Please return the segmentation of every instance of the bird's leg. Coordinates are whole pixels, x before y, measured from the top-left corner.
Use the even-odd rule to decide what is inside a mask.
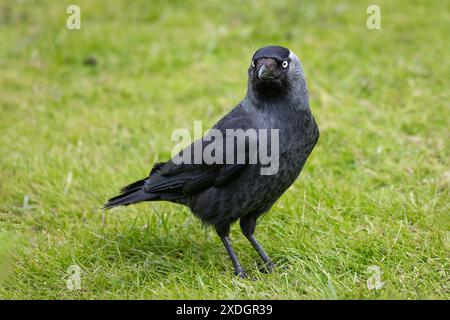
[[[247,277],[241,265],[240,264],[234,251],[231,244],[230,237],[229,239],[230,224],[226,224],[216,225],[216,231],[223,243],[232,261],[235,275],[236,275],[242,278],[246,278]]]
[[[258,217],[252,214],[248,214],[240,219],[240,224],[242,232],[256,250],[260,256],[264,263],[264,267],[260,271],[270,273],[275,266],[264,250],[253,235],[256,225],[256,218]]]

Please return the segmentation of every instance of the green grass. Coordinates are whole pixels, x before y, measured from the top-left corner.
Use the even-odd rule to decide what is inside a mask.
[[[274,1],[270,3],[218,1],[207,5],[200,1],[0,1],[0,298],[66,299],[125,298],[238,298],[315,299],[450,298],[449,131],[449,5],[447,1],[375,1],[382,9],[382,30],[372,32],[366,28],[366,8],[374,1],[316,2]],[[206,229],[183,207],[165,203],[144,204],[113,210],[103,217],[99,207],[122,186],[144,176],[156,160],[168,159],[174,143],[169,140],[173,128],[192,128],[194,120],[203,119],[206,129],[232,108],[245,94],[247,69],[253,51],[266,44],[282,44],[292,49],[302,60],[309,83],[311,107],[321,130],[321,138],[299,179],[258,224],[256,236],[279,266],[272,275],[259,274],[257,255],[235,225],[232,232],[235,249],[245,268],[257,281],[235,279],[228,256],[213,230]],[[73,31],[65,29],[66,6],[76,2],[82,9],[82,29]],[[81,266],[82,290],[67,290],[68,266]],[[372,264],[380,267],[384,284],[378,291],[366,288]],[[82,64],[87,57],[96,57],[97,67]],[[68,187],[66,180],[70,172],[74,178]]]

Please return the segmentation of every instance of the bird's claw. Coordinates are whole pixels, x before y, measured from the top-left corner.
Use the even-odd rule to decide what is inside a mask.
[[[275,263],[271,261],[269,261],[265,263],[264,266],[263,265],[260,269],[259,268],[260,272],[265,273],[267,274],[272,272],[275,267]]]
[[[234,274],[242,279],[247,279],[248,277],[244,270],[242,269],[237,269],[239,270],[235,270]]]

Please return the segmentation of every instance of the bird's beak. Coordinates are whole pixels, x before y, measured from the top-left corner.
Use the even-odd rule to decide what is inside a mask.
[[[263,63],[259,69],[258,74],[258,78],[263,80],[267,80],[274,79],[274,76],[271,70],[266,67]]]

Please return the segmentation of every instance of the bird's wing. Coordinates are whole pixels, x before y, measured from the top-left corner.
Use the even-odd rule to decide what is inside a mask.
[[[245,159],[248,159],[248,140],[243,140],[246,145],[243,149],[238,145],[234,143],[234,150],[227,150],[225,147],[225,137],[226,129],[239,129],[246,130],[252,127],[252,121],[242,107],[238,106],[231,111],[228,115],[220,120],[213,128],[219,130],[223,134],[224,140],[219,143],[217,140],[207,141],[203,139],[198,140],[182,151],[183,153],[189,150],[191,155],[191,159],[190,163],[182,163],[178,164],[172,159],[165,163],[159,163],[153,168],[149,177],[146,181],[144,186],[144,190],[149,193],[155,193],[163,195],[165,199],[169,198],[174,199],[195,194],[213,186],[218,187],[223,187],[238,177],[248,165],[248,161],[243,164],[226,164],[227,152],[234,152],[234,159],[237,159],[236,155],[238,148],[245,151]],[[223,159],[221,163],[206,164],[202,156],[201,163],[194,164],[194,151],[199,143],[201,146],[202,154],[206,147],[213,143],[218,148],[223,148]]]

